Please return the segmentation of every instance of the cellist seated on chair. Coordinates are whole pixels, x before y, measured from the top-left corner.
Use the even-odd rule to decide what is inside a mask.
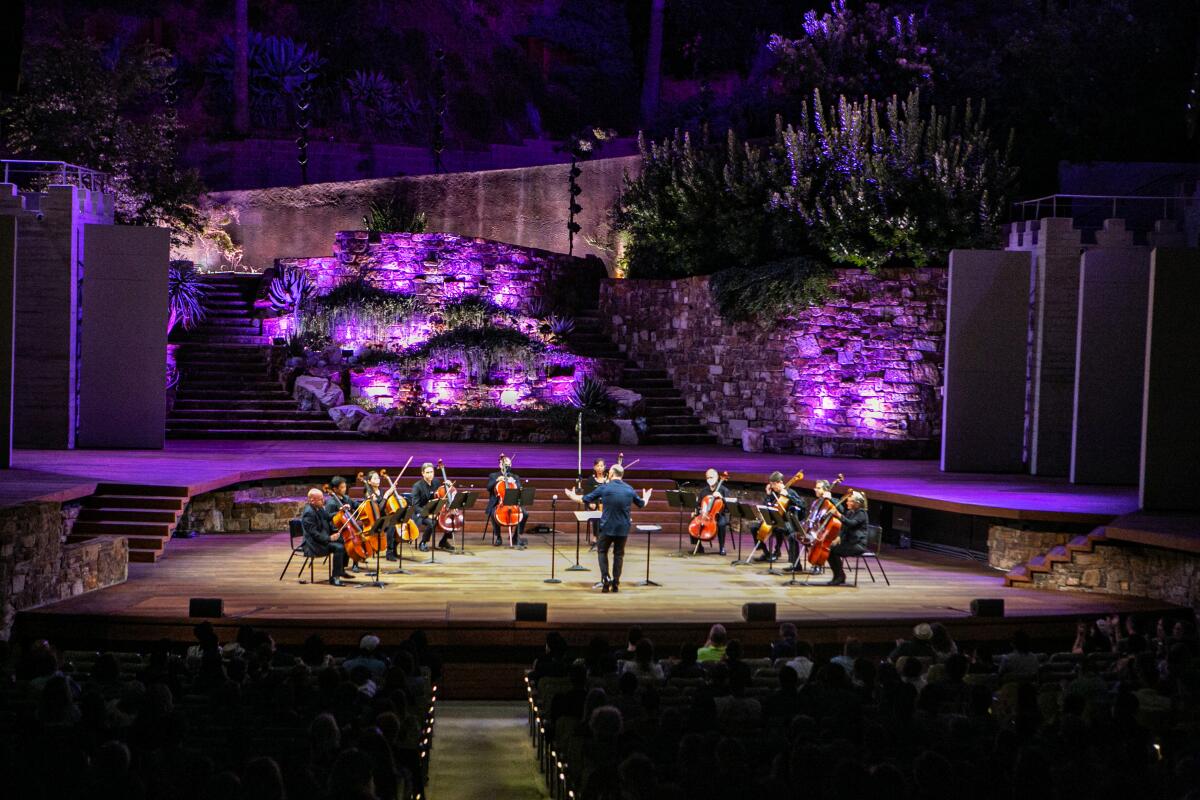
[[[865,552],[866,536],[866,528],[869,522],[865,497],[859,491],[853,491],[846,497],[844,510],[831,512],[841,520],[842,525],[839,537],[830,550],[829,564],[833,574],[833,578],[828,585],[837,586],[846,584],[846,575],[842,563],[844,558],[861,555]]]
[[[324,503],[324,510],[331,522],[335,515],[345,506],[353,507],[353,501],[348,492],[348,480],[341,476],[334,476],[330,481],[328,488],[331,490]],[[351,571],[358,572],[357,564],[352,564]]]
[[[347,576],[344,571],[346,556],[344,544],[340,539],[340,534],[334,531],[332,523],[332,515],[326,512],[326,499],[321,489],[311,488],[307,494],[307,503],[301,513],[301,517],[306,553],[315,556],[330,555],[333,561],[330,582],[334,585],[341,585],[341,580]]]
[[[798,528],[796,510],[803,507],[803,498],[793,489],[786,485],[784,474],[776,470],[769,477],[765,489],[765,504],[777,508],[781,505],[786,506],[784,516],[785,522],[782,527],[773,529],[771,533],[772,542],[769,557],[765,550],[760,560],[778,560],[785,541],[787,546],[789,564],[794,564],[799,551],[796,539]],[[781,498],[786,498],[786,503],[781,504]]]
[[[522,486],[519,476],[511,470],[511,459],[502,455],[499,464],[499,469],[489,474],[487,488],[489,495],[489,500],[486,511],[488,517],[491,521],[493,536],[493,545],[497,546],[502,545],[501,526],[496,517],[496,512],[500,502],[500,495],[497,489],[499,483],[506,482],[506,499],[514,499],[519,496]],[[513,546],[520,547],[524,545],[524,532],[527,515],[522,513],[520,520],[515,527],[515,534],[512,542]]]
[[[443,484],[441,479],[435,477],[435,466],[430,462],[425,462],[421,469],[421,478],[414,484],[411,494],[412,502],[415,510],[413,518],[421,532],[418,548],[423,552],[428,551],[432,543],[432,537],[437,525],[436,516],[426,516],[420,512],[434,499],[438,488]],[[445,533],[441,538],[438,545],[439,549],[447,549],[449,545],[448,540],[449,534]]]
[[[718,485],[721,481],[717,469],[711,468],[706,471],[706,487],[697,493],[697,504],[696,513],[699,514],[703,510],[705,498],[716,496],[725,496],[723,489],[718,492]],[[729,519],[727,506],[715,516],[719,555],[726,555],[725,543],[729,527]],[[703,542],[698,542],[695,553],[701,554],[705,552]]]

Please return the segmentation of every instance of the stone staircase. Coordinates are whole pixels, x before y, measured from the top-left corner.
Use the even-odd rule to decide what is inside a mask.
[[[1097,546],[1107,543],[1106,529],[1102,526],[1090,532],[1073,538],[1064,545],[1058,545],[1047,552],[1032,558],[1024,564],[1016,566],[1005,575],[1006,586],[1027,587],[1034,587],[1036,576],[1052,574],[1056,564],[1068,564],[1074,562],[1077,555],[1094,552]]]
[[[299,439],[360,438],[358,433],[341,431],[325,413],[300,411],[295,400],[269,374],[268,352],[259,321],[253,312],[260,276],[219,273],[205,276],[209,288],[205,303],[206,318],[194,329],[173,335],[172,340],[180,345],[176,357],[181,378],[174,405],[167,419],[167,437],[177,439]]]
[[[709,430],[699,421],[688,407],[666,371],[661,369],[641,367],[629,361],[604,331],[599,311],[592,309],[578,312],[575,318],[575,329],[569,338],[572,348],[582,356],[620,360],[624,365],[619,385],[643,396],[648,432],[642,439],[643,444],[714,444],[716,440]]]
[[[179,486],[100,483],[94,494],[83,499],[81,509],[67,541],[72,542],[103,536],[127,536],[130,562],[155,562],[161,557],[188,500],[188,488]]]

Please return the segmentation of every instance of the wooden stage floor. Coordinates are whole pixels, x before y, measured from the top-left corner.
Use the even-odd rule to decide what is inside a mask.
[[[646,537],[634,534],[628,546],[621,594],[605,596],[592,587],[599,575],[595,555],[582,548],[586,572],[564,571],[574,560],[574,534],[560,538],[556,572],[562,584],[544,584],[550,569],[549,536],[531,535],[526,551],[492,547],[471,536],[467,555],[437,553],[437,565],[405,563],[412,575],[384,576],[385,588],[301,584],[296,579],[297,559],[284,581],[276,580],[289,551],[286,534],[222,534],[172,541],[165,558],[155,564],[131,564],[127,583],[21,613],[16,624],[24,633],[71,639],[154,641],[162,637],[190,641],[189,597],[223,597],[226,617],[217,623],[230,629],[245,623],[273,630],[278,641],[298,642],[317,630],[329,641],[352,645],[366,631],[404,633],[418,627],[426,629],[435,643],[464,646],[477,639],[517,646],[539,643],[547,628],[600,631],[620,639],[627,625],[639,623],[701,636],[713,622],[742,625],[741,606],[748,602],[776,602],[779,621],[796,621],[814,641],[835,642],[856,632],[865,638],[902,634],[918,621],[942,620],[961,632],[977,625],[983,637],[1002,636],[1015,624],[1068,631],[1076,618],[1108,613],[1167,609],[1163,603],[1099,594],[1042,591],[1004,587],[1000,573],[974,562],[914,551],[885,551],[884,562],[892,586],[860,572],[858,588],[823,586],[829,576],[817,576],[812,586],[784,586],[786,577],[765,574],[765,564],[731,567],[731,556],[678,557],[675,532],[657,534],[651,553],[651,575],[662,587],[636,586],[645,575]],[[969,617],[970,600],[982,597],[1005,599],[1006,619],[986,620]],[[547,603],[547,624],[513,623],[516,601]],[[768,638],[775,626],[758,625]]]

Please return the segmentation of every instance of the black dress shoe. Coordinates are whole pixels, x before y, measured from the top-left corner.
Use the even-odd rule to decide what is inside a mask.
[[[611,585],[609,581],[605,580],[601,589],[602,593],[609,593],[611,590]]]
[[[498,538],[494,538],[496,539],[493,539],[492,545],[497,547],[502,545],[502,540]]]
[[[843,577],[836,577],[831,580],[827,585],[832,586],[841,586],[846,584],[846,579],[843,575]]]
[[[726,549],[723,547],[719,549],[719,555],[722,556],[726,556],[727,554]]]
[[[354,563],[351,568],[350,571],[356,573],[360,571],[358,563]]]
[[[393,551],[386,553],[386,560],[391,561],[397,561],[398,559],[397,554]]]
[[[330,578],[329,583],[334,586],[343,586],[342,582],[340,578],[336,576]]]
[[[428,552],[429,548],[428,544],[424,542],[420,542],[418,546],[419,552]]]
[[[615,581],[612,584],[611,589],[612,593],[619,593],[619,582]]]
[[[453,552],[455,549],[453,545],[446,541],[443,541],[438,544],[438,549],[449,552]]]

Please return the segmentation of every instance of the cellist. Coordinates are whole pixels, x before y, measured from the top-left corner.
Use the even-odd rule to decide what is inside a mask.
[[[795,563],[798,552],[798,544],[796,540],[797,525],[795,519],[795,511],[803,507],[803,498],[793,489],[787,486],[784,475],[779,471],[774,471],[769,477],[765,489],[765,505],[777,508],[783,507],[785,523],[782,528],[776,527],[771,531],[772,545],[770,553],[765,549],[759,560],[769,560],[774,561],[780,558],[782,546],[786,540],[789,560],[791,564]],[[786,498],[786,502],[781,503],[781,498]]]
[[[866,528],[869,522],[865,496],[860,491],[851,491],[845,500],[843,510],[833,510],[832,514],[841,520],[842,525],[839,536],[830,550],[828,559],[833,575],[830,586],[839,586],[846,584],[846,576],[842,563],[844,558],[859,555],[865,552],[866,536]]]
[[[330,555],[332,559],[330,583],[339,587],[343,578],[350,577],[345,574],[344,567],[346,559],[345,548],[339,532],[335,531],[332,524],[332,516],[326,512],[326,499],[323,492],[317,488],[312,488],[307,492],[306,504],[301,513],[301,518],[304,540],[309,552],[315,555]]]
[[[498,546],[502,545],[501,528],[495,514],[496,510],[500,503],[500,497],[496,486],[504,480],[507,484],[506,492],[521,492],[521,482],[519,476],[511,470],[511,458],[502,454],[499,461],[499,469],[490,473],[488,478],[487,489],[490,498],[485,512],[492,523],[493,545]],[[516,526],[516,531],[514,539],[514,546],[521,547],[525,546],[524,534],[526,515],[522,514],[520,521]]]
[[[331,477],[329,485],[330,492],[324,501],[324,510],[331,523],[335,515],[342,509],[347,509],[347,513],[351,513],[354,508],[353,500],[348,493],[348,480],[340,475]],[[358,563],[353,563],[349,569],[353,572],[359,572]]]
[[[706,471],[706,488],[697,494],[697,503],[696,514],[700,513],[703,508],[705,498],[718,495],[725,497],[724,492],[718,492],[718,485],[721,479],[718,472],[715,468],[711,468]],[[716,517],[718,548],[719,555],[726,555],[725,543],[729,524],[727,505]],[[702,543],[697,543],[696,553],[701,554],[705,552]]]
[[[411,495],[414,511],[413,518],[422,534],[417,548],[423,552],[428,551],[432,543],[432,537],[437,524],[436,516],[425,516],[422,512],[425,506],[433,500],[438,489],[442,484],[442,480],[435,477],[435,466],[430,462],[425,462],[421,468],[421,477],[413,486]],[[437,546],[443,550],[454,550],[447,541],[450,535],[447,531],[441,538]]]

